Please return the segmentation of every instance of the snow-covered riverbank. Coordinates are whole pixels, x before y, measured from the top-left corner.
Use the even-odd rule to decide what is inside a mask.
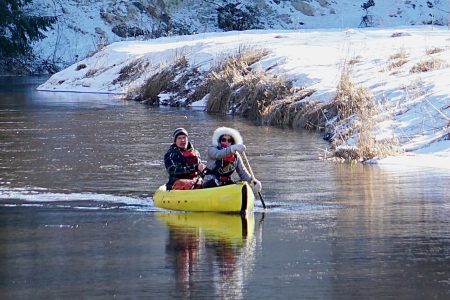
[[[210,70],[225,56],[235,53],[244,46],[267,49],[269,54],[251,67],[290,80],[297,87],[308,88],[316,91],[305,101],[328,101],[334,97],[343,69],[348,70],[353,82],[368,89],[383,111],[374,129],[376,137],[381,138],[389,136],[395,137],[406,152],[402,157],[383,159],[381,163],[391,164],[422,165],[450,169],[450,86],[447,81],[450,76],[450,35],[448,29],[424,26],[381,29],[374,29],[278,31],[255,31],[201,34],[189,36],[179,36],[140,42],[121,42],[110,45],[94,55],[79,62],[54,75],[38,89],[50,91],[69,91],[99,93],[125,93],[131,88],[139,87],[150,77],[182,55],[188,60],[188,64],[204,71]],[[128,78],[123,79],[123,69],[135,67]],[[160,97],[171,97],[165,93]]]

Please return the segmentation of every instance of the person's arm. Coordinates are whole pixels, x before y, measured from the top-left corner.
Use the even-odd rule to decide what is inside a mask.
[[[222,159],[226,156],[232,154],[231,147],[219,149],[217,147],[213,146],[209,146],[208,149],[208,157],[214,160],[218,160]]]
[[[206,167],[206,165],[201,161],[201,157],[200,153],[196,150],[195,150],[197,158],[197,165],[196,170],[200,172],[204,172],[203,171]]]
[[[247,169],[246,168],[240,155],[238,153],[237,155],[237,164],[236,171],[242,181],[245,181],[249,183],[251,182],[251,176]]]
[[[216,160],[222,159],[226,156],[240,152],[244,152],[246,148],[245,145],[241,144],[234,144],[229,147],[220,149],[216,148],[218,147],[212,146],[208,147],[208,154],[209,158]]]
[[[254,178],[253,179],[253,185],[251,184],[252,180],[251,176],[249,172],[246,168],[240,155],[238,154],[237,168],[236,169],[237,172],[242,181],[244,181],[248,182],[255,192],[260,192],[262,188],[262,184],[261,183],[258,179]]]

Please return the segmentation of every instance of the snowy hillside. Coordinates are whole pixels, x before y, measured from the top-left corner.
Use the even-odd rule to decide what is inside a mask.
[[[359,28],[365,15],[366,24],[380,28],[428,24],[448,26],[449,1],[435,0],[426,1],[412,0],[408,1],[376,0],[365,11],[362,6],[370,1],[340,0],[271,0],[239,1],[245,4],[236,5],[237,1],[213,0],[209,1],[191,0],[140,0],[136,1],[114,0],[32,0],[32,9],[35,14],[57,16],[58,20],[53,29],[46,33],[48,37],[34,45],[35,52],[38,56],[36,63],[56,64],[59,68],[63,68],[96,52],[106,45],[119,41],[142,40],[163,36],[223,31],[238,26],[244,29],[290,29],[335,28],[343,30],[349,28]]]
[[[327,103],[335,99],[344,70],[348,71],[353,83],[368,90],[380,113],[374,116],[373,132],[377,141],[396,140],[406,154],[383,162],[430,166],[450,169],[450,91],[447,78],[450,78],[450,43],[448,23],[449,1],[429,1],[329,1],[325,0],[251,1],[249,5],[234,6],[234,16],[249,16],[250,11],[254,19],[243,21],[238,19],[230,25],[219,14],[226,5],[225,1],[105,1],[60,1],[57,6],[46,0],[34,1],[46,4],[39,7],[64,15],[47,38],[36,44],[35,48],[43,58],[57,63],[62,67],[75,63],[53,76],[38,89],[52,91],[101,92],[123,94],[144,85],[147,80],[181,57],[186,58],[186,69],[197,69],[194,82],[205,80],[220,58],[235,53],[244,46],[265,49],[268,53],[252,66],[253,70],[291,81],[295,87],[312,92],[302,102]],[[334,127],[332,134],[345,136],[348,126],[357,119],[350,117],[346,122],[337,124],[335,119],[328,121],[326,126]],[[158,101],[184,100],[181,91],[162,91],[157,95]],[[264,30],[222,32],[221,27],[235,25],[259,28]],[[358,143],[358,135],[351,134],[340,147],[351,149]],[[375,27],[363,29],[359,27],[362,20]],[[204,104],[209,95],[205,95],[200,104]],[[184,76],[181,72],[174,82]]]

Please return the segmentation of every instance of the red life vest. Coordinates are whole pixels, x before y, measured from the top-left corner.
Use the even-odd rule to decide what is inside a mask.
[[[230,154],[226,156],[221,160],[217,160],[215,168],[213,169],[211,173],[215,175],[220,181],[224,182],[229,181],[231,176],[236,169],[237,165],[237,155],[235,154]]]
[[[180,150],[180,151],[184,158],[188,166],[194,166],[198,164],[198,160],[197,153],[196,151]],[[198,173],[196,172],[192,172],[194,173],[190,174],[191,179],[197,177]]]
[[[227,162],[232,163],[235,161],[237,156],[235,155],[237,154],[232,154],[234,153],[230,154],[224,157],[223,160]]]

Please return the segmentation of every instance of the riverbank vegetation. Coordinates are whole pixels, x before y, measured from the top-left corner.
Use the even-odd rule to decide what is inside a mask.
[[[200,100],[206,101],[206,112],[213,113],[238,115],[262,124],[283,127],[300,128],[322,131],[333,147],[327,151],[327,158],[337,158],[346,161],[361,161],[397,154],[401,151],[397,140],[393,137],[382,141],[376,140],[373,131],[378,119],[378,107],[368,89],[352,83],[349,69],[344,67],[335,97],[324,103],[313,99],[315,90],[304,87],[294,87],[292,82],[258,68],[257,64],[261,59],[269,54],[268,50],[241,45],[235,54],[222,57],[209,72],[202,72],[195,66],[190,66],[185,55],[178,55],[170,63],[159,66],[159,70],[146,80],[143,85],[128,91],[127,98],[150,105],[161,105],[184,106]],[[119,78],[127,79],[132,77],[138,63],[134,62],[122,69]],[[402,60],[406,56],[401,52],[391,59]]]
[[[163,38],[155,41],[120,43],[112,44],[90,57],[53,76],[38,88],[46,90],[113,93],[149,105],[191,106],[200,107],[213,114],[239,115],[262,125],[320,130],[331,145],[323,151],[329,157],[350,161],[365,161],[403,152],[445,153],[449,138],[448,103],[448,84],[446,80],[449,70],[447,31],[424,28],[414,28],[400,32],[392,30],[367,30],[286,32],[255,32],[211,34],[203,36]]]
[[[337,89],[336,96],[329,104],[337,114],[331,116],[333,121],[327,124],[328,129],[327,132],[330,140],[333,146],[332,156],[348,161],[363,161],[375,158],[382,158],[391,155],[399,154],[402,151],[395,136],[389,137],[382,140],[377,140],[374,134],[375,127],[383,118],[380,114],[381,106],[375,102],[374,98],[371,92],[365,87],[356,85],[352,80],[348,71],[344,69]]]

